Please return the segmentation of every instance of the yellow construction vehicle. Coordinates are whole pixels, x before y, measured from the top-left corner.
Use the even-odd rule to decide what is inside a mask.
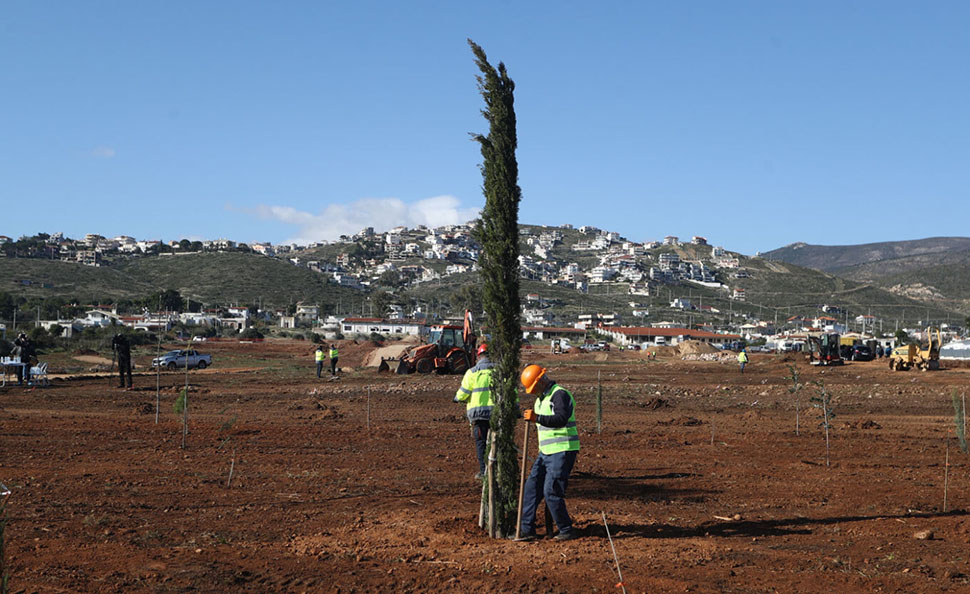
[[[893,370],[908,370],[915,367],[923,371],[940,369],[939,355],[942,344],[942,338],[940,330],[935,328],[928,328],[926,343],[902,345],[893,349],[889,357],[889,367]]]

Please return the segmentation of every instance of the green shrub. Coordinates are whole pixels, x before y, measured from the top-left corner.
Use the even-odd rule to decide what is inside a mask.
[[[261,339],[265,336],[258,330],[254,327],[250,327],[243,331],[240,336],[247,339]]]

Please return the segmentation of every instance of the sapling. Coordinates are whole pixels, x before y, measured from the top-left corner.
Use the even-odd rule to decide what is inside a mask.
[[[791,380],[792,384],[788,389],[789,393],[792,395],[795,406],[796,418],[796,436],[799,435],[800,426],[799,411],[799,393],[803,387],[800,381],[800,374],[796,364],[788,364],[788,368],[791,374],[785,378]]]
[[[181,448],[185,449],[186,445],[187,425],[187,413],[188,403],[187,399],[188,391],[188,386],[187,386],[181,390],[181,391],[173,406],[174,412],[182,415],[182,441]]]
[[[817,387],[817,396],[813,396],[810,400],[814,407],[821,409],[823,413],[823,421],[822,425],[825,431],[826,449],[826,466],[830,467],[830,432],[831,422],[836,416],[832,408],[831,395],[827,390],[822,380],[813,382]]]
[[[599,434],[601,433],[602,425],[602,388],[600,372],[598,370],[597,379],[596,410],[597,432]]]
[[[949,433],[948,431],[945,440],[945,452],[944,475],[944,486],[943,513],[946,513],[947,509],[948,480],[949,459]]]
[[[958,395],[954,387],[951,396],[952,403],[954,410],[954,422],[956,433],[961,451],[967,453],[968,449],[965,431],[965,421],[966,415],[964,399]]]

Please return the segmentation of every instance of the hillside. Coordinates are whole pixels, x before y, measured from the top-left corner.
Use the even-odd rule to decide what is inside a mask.
[[[829,272],[838,272],[855,266],[889,260],[905,259],[910,257],[970,250],[970,237],[935,237],[917,240],[830,246],[795,243],[762,254],[761,257],[767,260],[781,261]]]
[[[129,273],[115,268],[86,266],[75,263],[52,260],[0,257],[0,291],[28,297],[72,297],[82,301],[95,302],[102,298],[116,299],[151,294],[155,289],[142,279],[132,277]]]
[[[743,279],[725,279],[732,288],[744,288],[747,295],[744,302],[732,300],[726,291],[692,284],[663,285],[650,297],[629,294],[627,283],[592,284],[587,295],[573,289],[534,281],[521,280],[520,295],[535,293],[554,304],[549,310],[555,317],[550,321],[555,325],[572,325],[581,312],[619,313],[627,326],[640,323],[632,314],[633,309],[648,309],[652,314],[641,322],[645,325],[660,321],[691,323],[709,322],[723,323],[729,319],[739,323],[744,321],[739,315],[781,321],[793,315],[817,316],[821,305],[836,305],[845,311],[839,319],[870,313],[893,327],[898,319],[900,325],[926,319],[955,321],[963,318],[951,304],[913,299],[870,284],[859,283],[826,273],[789,264],[742,257],[742,265],[751,276]],[[471,272],[413,286],[407,294],[429,312],[465,306],[461,294],[463,287],[475,287],[479,281],[477,273]],[[719,312],[687,311],[670,308],[669,303],[676,298],[688,299],[696,306],[711,306]],[[678,251],[687,252],[682,246]]]
[[[781,321],[792,315],[816,316],[822,304],[837,306],[851,319],[860,314],[872,314],[889,323],[931,319],[943,321],[961,319],[966,303],[942,299],[970,288],[970,275],[952,275],[952,266],[970,267],[970,251],[931,255],[921,254],[880,262],[894,274],[882,276],[861,267],[850,272],[851,279],[779,261],[736,255],[749,278],[736,278],[734,269],[721,268],[716,275],[728,287],[714,288],[688,282],[655,285],[650,296],[630,295],[627,282],[590,284],[588,294],[571,288],[523,279],[521,295],[538,294],[543,302],[526,304],[527,309],[540,310],[552,325],[573,325],[579,313],[619,313],[624,324],[633,325],[664,321],[687,323],[738,324],[753,318]],[[324,312],[372,314],[390,301],[447,316],[468,307],[480,309],[479,276],[474,272],[459,273],[402,288],[384,287],[389,293],[354,290],[328,282],[330,277],[281,259],[241,252],[210,252],[133,258],[116,265],[97,268],[50,260],[0,258],[0,286],[4,292],[23,297],[77,297],[81,302],[141,298],[160,290],[176,289],[184,296],[208,304],[261,304],[267,307],[282,307],[301,300],[321,305]],[[573,251],[571,246],[590,237],[567,228],[550,255],[562,262],[579,262],[585,270],[597,264],[599,257],[588,251]],[[641,266],[655,266],[661,252],[676,251],[683,261],[710,260],[710,247],[683,245],[655,249],[638,258]],[[351,253],[361,260],[377,249],[368,243],[350,247],[328,246],[314,254],[300,253],[301,260],[328,260],[337,253]],[[408,259],[443,272],[448,260]],[[672,309],[669,302],[678,298],[689,299],[696,309]],[[745,289],[745,301],[730,299],[730,290]],[[650,310],[649,318],[634,318],[633,310]],[[549,228],[525,227],[534,237]],[[523,240],[523,254],[535,253]]]
[[[246,304],[261,303],[265,306],[281,306],[300,301],[316,303],[336,303],[342,299],[349,303],[354,296],[360,299],[358,292],[328,283],[325,276],[305,268],[293,265],[286,261],[248,253],[222,253],[218,252],[132,259],[118,268],[120,272],[158,289],[176,289],[184,296],[206,303],[227,304],[231,303]]]

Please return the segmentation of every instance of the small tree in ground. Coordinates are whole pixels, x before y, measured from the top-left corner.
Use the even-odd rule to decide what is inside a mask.
[[[795,407],[796,417],[796,435],[799,435],[800,428],[799,417],[799,392],[802,390],[803,386],[800,382],[800,372],[795,364],[788,364],[790,375],[785,377],[793,383],[788,389],[789,392],[792,396]]]
[[[187,429],[188,391],[188,386],[186,385],[180,392],[179,396],[173,404],[173,410],[177,415],[181,415],[182,425],[182,437],[181,448],[185,450],[186,444]]]
[[[519,289],[518,207],[521,196],[515,152],[517,144],[516,123],[514,108],[514,83],[509,77],[502,62],[496,68],[491,65],[481,47],[468,40],[482,75],[477,77],[479,90],[487,106],[481,113],[489,123],[489,135],[473,134],[473,139],[479,143],[482,156],[483,191],[486,200],[481,219],[480,236],[483,248],[479,262],[483,284],[482,301],[488,320],[490,358],[495,365],[491,388],[495,404],[491,419],[493,446],[496,462],[493,466],[494,484],[492,525],[496,526],[496,536],[509,536],[515,532],[519,478],[514,431],[519,414],[517,390],[521,336]]]
[[[830,434],[831,422],[836,416],[832,408],[831,395],[827,390],[823,382],[819,380],[814,382],[817,387],[817,395],[811,398],[812,405],[823,411],[823,420],[822,425],[825,431],[826,449],[826,467],[830,466]]]
[[[951,399],[954,410],[954,422],[956,434],[958,438],[960,448],[963,453],[967,453],[968,449],[965,432],[966,415],[964,398],[958,394],[955,388],[951,391]]]

